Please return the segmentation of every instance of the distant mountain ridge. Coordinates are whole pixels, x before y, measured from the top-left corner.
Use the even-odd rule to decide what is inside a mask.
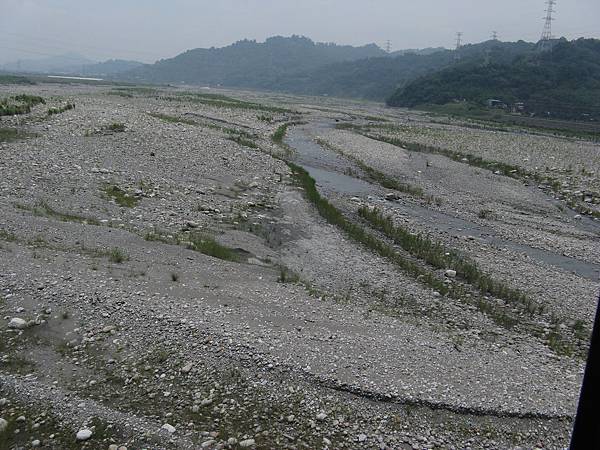
[[[386,52],[374,44],[357,47],[320,43],[316,43],[306,37],[298,36],[286,37],[276,36],[268,39],[263,43],[244,39],[224,48],[197,49],[189,50],[173,58],[161,60],[152,65],[146,65],[126,74],[129,79],[149,82],[203,84],[238,87],[269,88],[275,80],[292,73],[314,69],[332,63],[355,60],[386,55]]]

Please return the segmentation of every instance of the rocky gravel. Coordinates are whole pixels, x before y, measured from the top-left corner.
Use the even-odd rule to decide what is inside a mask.
[[[428,449],[437,448],[564,448],[567,444],[583,369],[581,353],[561,353],[523,326],[503,327],[467,302],[443,296],[327,223],[306,199],[281,156],[292,158],[295,149],[278,146],[270,137],[282,123],[303,120],[305,132],[320,136],[387,174],[415,183],[443,200],[440,206],[400,195],[396,201],[385,200],[389,190],[373,184],[373,191],[356,199],[329,186],[322,193],[350,217],[359,205],[378,206],[412,230],[436,234],[436,238],[472,256],[483,269],[547,302],[547,313],[534,319],[551,329],[550,312],[589,326],[597,282],[448,231],[394,208],[419,206],[477,222],[477,209],[486,204],[504,219],[486,224],[498,237],[570,255],[583,262],[596,263],[597,234],[550,207],[545,194],[442,158],[431,159],[430,172],[420,169],[426,162],[405,152],[346,131],[322,132],[319,123],[383,113],[379,106],[241,92],[219,92],[246,102],[207,103],[206,92],[169,88],[152,90],[127,87],[42,84],[29,87],[0,86],[0,97],[25,92],[43,96],[48,101],[25,117],[1,118],[0,127],[20,127],[29,133],[28,139],[0,144],[0,310],[4,325],[0,326],[0,448],[29,448],[331,448]],[[76,108],[47,118],[44,108],[69,100]],[[437,275],[453,280],[451,266]]]

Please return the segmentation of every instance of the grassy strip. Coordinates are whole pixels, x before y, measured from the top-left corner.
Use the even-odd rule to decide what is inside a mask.
[[[176,97],[160,97],[160,99],[168,101],[188,101],[193,103],[197,103],[209,106],[220,107],[235,109],[240,109],[261,111],[275,113],[280,113],[295,114],[296,112],[289,109],[265,105],[236,99],[220,94],[209,94],[182,92],[183,93],[178,93]]]
[[[441,243],[432,241],[427,237],[420,234],[414,234],[400,226],[395,226],[391,217],[386,217],[376,208],[372,209],[362,206],[358,211],[360,216],[376,229],[380,231],[394,242],[412,255],[426,262],[437,269],[452,269],[457,272],[457,276],[478,289],[482,293],[488,293],[498,298],[523,306],[531,315],[539,310],[536,304],[523,293],[504,284],[483,273],[474,262],[457,253],[456,251],[447,249]]]
[[[161,120],[168,123],[180,123],[188,125],[194,125],[192,126],[198,125],[198,122],[192,120],[174,116],[158,113],[148,113],[149,115],[153,117]]]
[[[279,145],[282,145],[285,137],[287,133],[287,130],[290,125],[289,123],[285,123],[285,124],[280,125],[274,133],[271,138],[273,142]]]
[[[188,249],[199,252],[203,254],[227,261],[240,262],[240,257],[234,250],[219,243],[212,237],[206,234],[197,232],[187,235],[182,234],[173,236],[155,230],[146,233],[144,237],[146,241],[156,241],[171,245],[176,245],[185,244]]]
[[[72,214],[64,213],[58,211],[52,208],[48,203],[41,201],[33,207],[20,204],[14,204],[19,209],[29,211],[37,216],[53,218],[63,222],[71,222],[83,224],[100,225],[99,221],[95,219]]]
[[[67,111],[75,108],[75,104],[69,103],[67,103],[67,104],[61,107],[57,108],[56,107],[48,109],[47,114],[49,116],[50,116],[63,113]]]
[[[407,183],[403,183],[369,166],[358,158],[348,154],[339,149],[322,139],[317,138],[316,142],[320,145],[329,149],[352,161],[372,179],[386,189],[390,189],[405,193],[420,198],[422,198],[430,202],[436,201],[436,203],[441,203],[441,199],[436,199],[432,196],[425,195],[423,191],[420,187],[411,185]]]
[[[365,137],[390,144],[414,152],[442,155],[455,161],[465,163],[469,165],[485,169],[513,178],[521,178],[531,174],[517,166],[512,165],[496,161],[489,161],[477,156],[461,153],[446,149],[435,147],[413,142],[404,141],[400,139],[364,133]]]

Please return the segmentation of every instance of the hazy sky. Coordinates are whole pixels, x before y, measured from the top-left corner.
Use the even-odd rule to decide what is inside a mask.
[[[464,32],[464,42],[478,42],[489,38],[495,29],[503,40],[538,40],[542,30],[545,5],[542,0],[212,0],[0,0],[0,63],[24,57],[28,59],[74,51],[98,60],[112,58],[135,59],[147,62],[173,56],[187,49],[200,47],[223,46],[244,38],[262,41],[268,36],[299,34],[320,41],[357,45],[372,43],[383,45],[389,38],[394,49],[440,46],[453,47],[457,30]],[[600,37],[600,0],[557,0],[554,33],[559,36],[574,37]]]

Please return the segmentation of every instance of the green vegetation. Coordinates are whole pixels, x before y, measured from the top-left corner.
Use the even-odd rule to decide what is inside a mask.
[[[447,149],[402,140],[402,139],[364,133],[362,134],[366,137],[383,142],[414,152],[442,155],[459,162],[489,170],[507,176],[514,178],[519,178],[528,175],[528,172],[517,166],[512,165],[497,161],[489,161],[477,156],[469,154],[461,153]]]
[[[113,199],[119,206],[132,208],[136,206],[139,200],[139,199],[129,194],[117,186],[115,185],[108,185],[103,188],[103,192],[109,197]]]
[[[0,229],[0,240],[6,241],[9,242],[13,242],[17,241],[17,238],[15,234],[11,232],[9,232],[3,229]]]
[[[56,107],[48,109],[47,115],[50,116],[63,113],[67,111],[75,108],[75,104],[69,103],[67,103],[67,104],[61,107],[56,108]]]
[[[213,257],[228,261],[239,261],[240,259],[237,253],[231,249],[219,243],[213,238],[207,235],[199,233],[194,233],[189,236],[187,244],[187,248]]]
[[[277,282],[282,283],[289,283],[294,284],[300,282],[300,277],[299,275],[295,273],[290,271],[285,267],[280,267],[280,271]]]
[[[321,216],[331,224],[337,226],[342,230],[351,238],[383,257],[388,259],[402,270],[415,278],[419,278],[422,282],[443,294],[449,293],[450,289],[442,280],[438,278],[430,271],[425,269],[419,265],[412,261],[403,257],[395,251],[393,247],[369,233],[364,228],[348,219],[334,206],[326,199],[321,196],[316,187],[315,180],[302,168],[292,163],[288,163],[298,184],[304,189],[307,199],[314,205]]]
[[[35,83],[29,79],[25,77],[21,76],[5,75],[0,75],[0,85],[7,85],[11,84],[24,85],[34,85]]]
[[[391,106],[441,105],[464,100],[483,106],[488,99],[497,99],[507,104],[525,102],[526,111],[544,117],[587,120],[600,118],[600,105],[597,100],[600,96],[600,40],[592,39],[579,39],[570,42],[562,39],[554,44],[552,51],[542,52],[531,50],[507,60],[495,60],[491,56],[489,64],[482,64],[482,58],[472,59],[418,79],[399,89],[387,102]]]
[[[242,135],[231,135],[226,139],[233,141],[242,146],[248,147],[254,149],[256,149],[260,147],[252,140],[247,138]]]
[[[161,120],[168,123],[180,123],[188,125],[192,125],[194,126],[199,124],[197,122],[192,120],[174,116],[169,115],[160,113],[149,113],[149,115],[153,117]]]
[[[110,124],[103,127],[103,129],[112,132],[125,132],[126,128],[125,124],[117,122],[115,122]]]
[[[224,260],[237,262],[240,261],[239,255],[233,250],[219,243],[212,237],[204,233],[195,232],[193,233],[184,233],[172,235],[166,232],[155,229],[146,233],[144,236],[145,240],[152,242],[161,242],[165,244],[174,245],[184,244],[189,249],[214,257]]]
[[[71,222],[85,224],[99,225],[101,223],[95,219],[67,213],[64,213],[56,210],[45,201],[41,201],[32,207],[20,204],[15,204],[16,207],[20,209],[29,211],[38,216],[53,218],[65,222]]]
[[[11,142],[25,139],[37,136],[31,133],[25,132],[15,128],[0,128],[0,142]]]
[[[485,209],[481,209],[478,213],[478,217],[482,219],[491,219],[495,217],[493,211]]]
[[[282,144],[287,132],[287,130],[290,124],[286,123],[279,126],[272,136],[272,141],[280,145]]]
[[[399,180],[390,177],[384,173],[369,166],[359,159],[346,153],[322,139],[317,139],[317,143],[322,146],[326,147],[352,161],[372,179],[386,189],[390,189],[405,193],[418,198],[423,198],[429,201],[434,201],[433,196],[426,196],[420,187],[401,182]]]
[[[14,96],[0,99],[0,116],[22,115],[30,113],[35,106],[46,103],[42,97],[24,94]]]
[[[122,250],[118,248],[114,248],[108,253],[109,261],[111,262],[119,264],[124,262],[124,261],[128,260],[126,253]]]
[[[281,113],[294,114],[295,112],[289,109],[266,105],[236,99],[220,94],[212,94],[185,92],[181,92],[175,97],[170,96],[160,97],[162,100],[171,101],[185,101],[209,106],[236,109],[264,111],[274,113]]]
[[[456,271],[458,277],[475,287],[484,294],[490,294],[498,298],[524,306],[529,313],[535,313],[537,307],[525,294],[498,281],[483,273],[474,261],[470,260],[453,250],[448,249],[438,242],[431,241],[428,237],[418,234],[414,234],[402,227],[395,226],[391,217],[384,217],[378,209],[370,209],[362,206],[359,210],[359,215],[375,228],[410,254],[424,261],[436,269],[452,269]]]

